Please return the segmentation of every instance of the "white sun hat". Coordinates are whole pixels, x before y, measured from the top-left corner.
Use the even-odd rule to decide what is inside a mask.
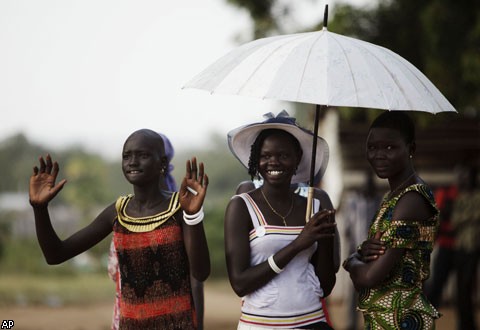
[[[251,147],[262,130],[270,129],[277,129],[286,131],[295,137],[298,141],[302,149],[303,153],[300,163],[295,174],[292,178],[291,183],[308,183],[310,175],[310,166],[312,155],[313,133],[297,125],[295,118],[289,116],[287,112],[284,110],[275,117],[271,112],[264,115],[265,121],[257,123],[245,125],[232,130],[227,135],[229,148],[235,157],[248,169]],[[329,148],[327,142],[322,138],[317,135],[317,142],[315,164],[315,180],[320,180],[327,168],[329,156]]]

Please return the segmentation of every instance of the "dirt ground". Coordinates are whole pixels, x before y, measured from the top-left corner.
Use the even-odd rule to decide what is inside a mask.
[[[110,321],[112,310],[112,302],[97,302],[87,306],[59,307],[38,307],[30,306],[22,307],[16,306],[0,308],[0,319],[5,320],[14,320],[14,330],[106,330],[110,328]],[[239,315],[240,300],[236,297],[227,283],[217,283],[211,284],[207,283],[205,289],[205,330],[235,330]],[[329,310],[335,330],[344,330],[346,310],[341,302],[331,301],[329,305]],[[445,315],[437,323],[437,330],[455,330],[455,316],[451,309],[446,308],[439,311]]]

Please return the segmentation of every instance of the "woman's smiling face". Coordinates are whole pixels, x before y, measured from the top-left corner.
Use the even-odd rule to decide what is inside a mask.
[[[295,145],[292,140],[292,137],[284,133],[279,132],[266,137],[260,150],[259,164],[258,165],[260,174],[264,179],[266,181],[272,183],[290,183],[292,176],[294,175],[300,161]]]

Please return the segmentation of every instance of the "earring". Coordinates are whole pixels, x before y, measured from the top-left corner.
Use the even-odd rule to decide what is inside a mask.
[[[165,167],[162,167],[160,171],[161,174],[164,175],[165,175],[166,170]]]
[[[412,159],[413,157],[413,155],[410,155],[409,158]]]

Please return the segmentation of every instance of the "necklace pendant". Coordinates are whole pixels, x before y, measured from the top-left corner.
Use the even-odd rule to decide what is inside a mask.
[[[282,219],[284,226],[287,227],[286,218],[290,215],[293,210],[294,206],[294,197],[292,194],[291,204],[290,208],[285,216],[283,216],[278,212],[274,209],[266,197],[262,189],[260,189],[260,191],[265,201],[273,213]]]

